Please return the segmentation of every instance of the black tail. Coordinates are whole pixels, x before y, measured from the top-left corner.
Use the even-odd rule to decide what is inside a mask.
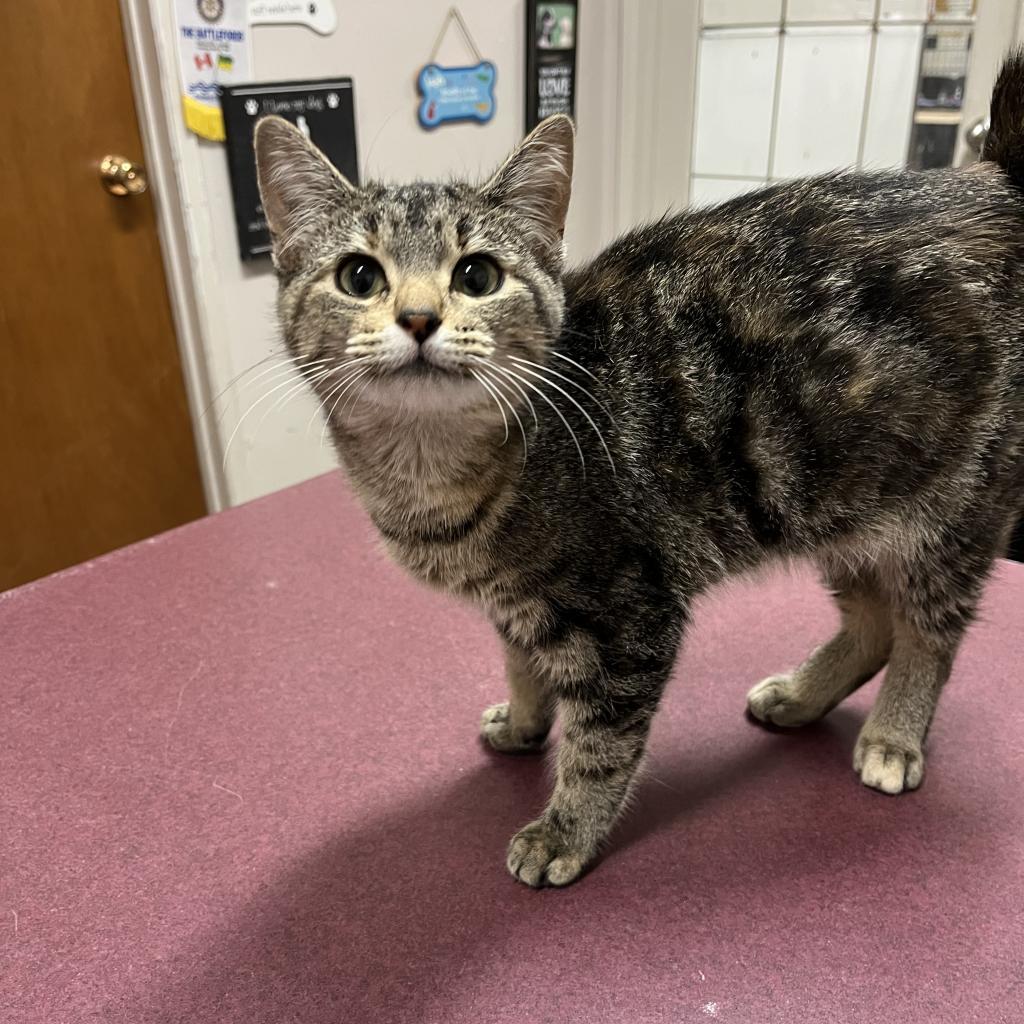
[[[1024,48],[1020,48],[1008,57],[1001,68],[993,91],[991,103],[991,125],[983,146],[981,159],[999,164],[1018,187],[1024,189]]]

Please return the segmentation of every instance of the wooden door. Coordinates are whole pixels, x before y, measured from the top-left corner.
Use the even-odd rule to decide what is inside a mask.
[[[119,154],[141,163],[143,157],[117,0],[20,0],[0,4],[0,50],[3,54],[5,93],[0,115],[0,420],[0,591],[205,514],[205,504],[164,277],[151,194],[115,197],[102,188],[98,166],[105,154]]]

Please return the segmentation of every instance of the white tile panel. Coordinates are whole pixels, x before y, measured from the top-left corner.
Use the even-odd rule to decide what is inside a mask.
[[[866,89],[872,32],[870,28],[833,26],[828,28],[792,28],[785,34],[774,155],[770,174],[774,178],[787,178],[854,166],[857,160]]]
[[[882,22],[891,21],[902,21],[923,23],[928,19],[929,0],[882,0],[880,7],[879,17]]]
[[[862,21],[868,23],[873,21],[875,13],[875,0],[789,0],[786,11],[786,20],[789,24],[802,22],[807,23],[821,23],[833,21]]]
[[[721,178],[694,176],[691,180],[690,205],[694,207],[715,205],[742,194],[759,189],[766,184],[763,180],[751,179]]]
[[[694,171],[698,174],[713,176],[730,175],[763,178],[767,175],[779,40],[779,33],[772,29],[706,31],[702,36],[700,44],[694,144]]]
[[[865,168],[900,167],[905,165],[911,132],[919,63],[924,30],[923,25],[880,25],[877,36],[861,166]]]
[[[703,0],[702,9],[702,26],[728,26],[750,24],[777,24],[781,23],[782,0]]]

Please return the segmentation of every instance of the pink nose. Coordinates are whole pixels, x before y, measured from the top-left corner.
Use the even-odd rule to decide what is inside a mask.
[[[440,325],[440,319],[434,311],[428,310],[404,310],[397,316],[397,321],[418,343],[422,343],[433,334]]]

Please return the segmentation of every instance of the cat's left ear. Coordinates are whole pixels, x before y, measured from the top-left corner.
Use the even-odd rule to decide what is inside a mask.
[[[293,269],[301,256],[302,244],[324,216],[336,209],[348,199],[354,188],[321,151],[292,123],[278,116],[262,118],[256,125],[254,139],[258,183],[263,207],[273,243],[275,262],[279,269]]]
[[[564,232],[571,191],[574,145],[574,128],[571,119],[564,115],[555,115],[541,122],[516,149],[494,175],[481,188],[482,193],[513,209],[549,244],[558,244]]]

